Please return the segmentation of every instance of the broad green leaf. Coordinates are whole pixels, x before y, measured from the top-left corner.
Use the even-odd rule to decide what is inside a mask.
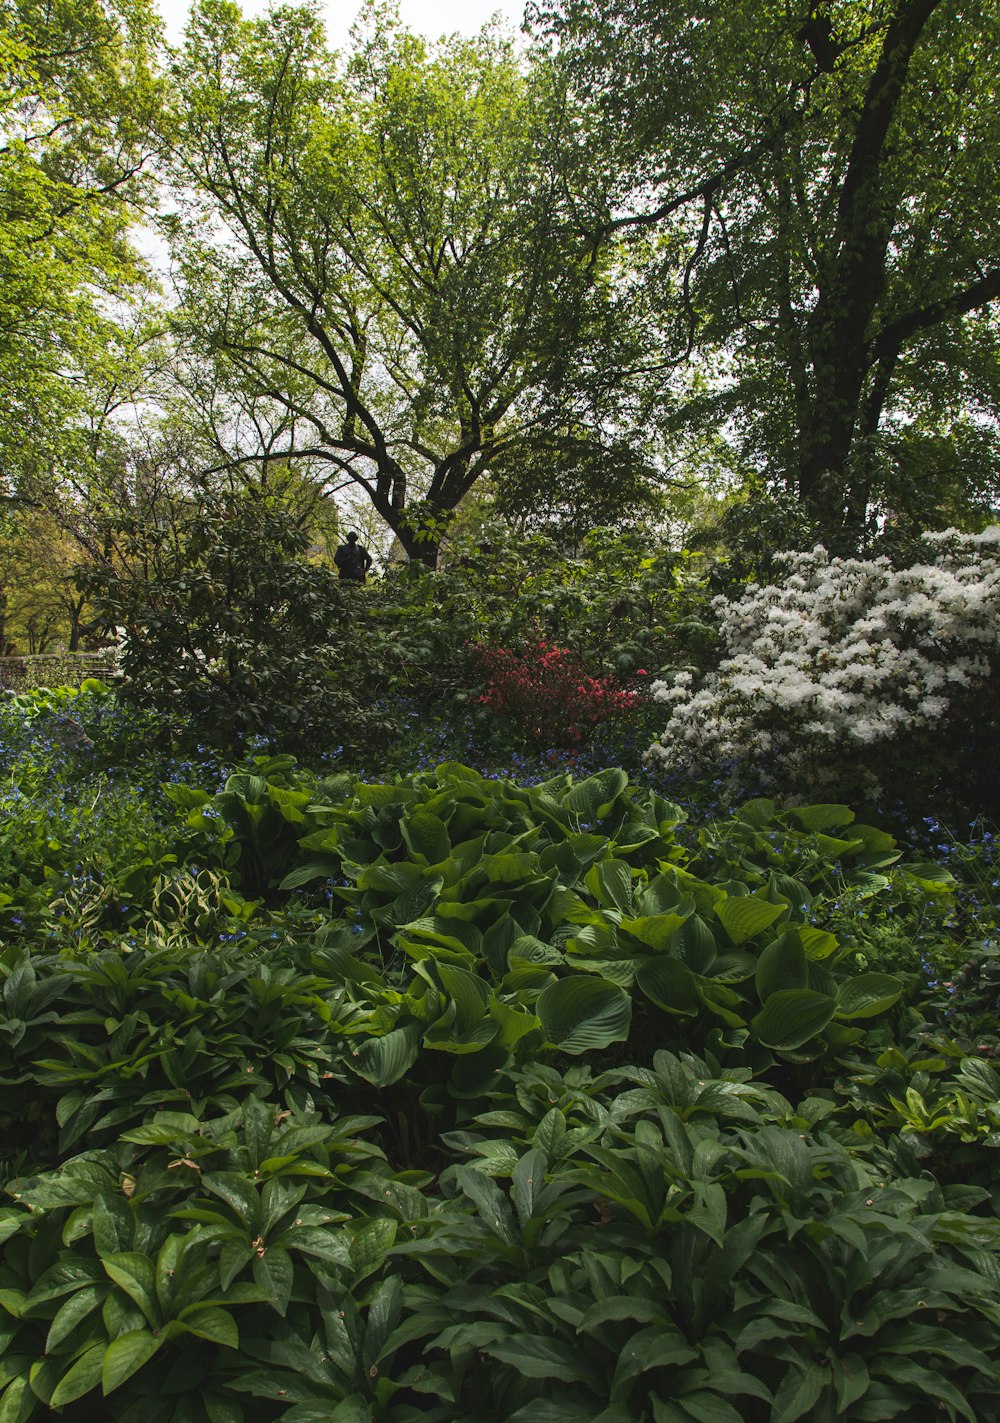
[[[328,879],[336,873],[334,862],[330,861],[311,861],[297,867],[284,876],[277,887],[282,891],[288,891],[299,888],[317,879]]]
[[[603,907],[615,908],[630,916],[634,911],[631,869],[626,862],[610,858],[591,867],[585,877],[585,885]]]
[[[647,960],[640,965],[636,973],[636,983],[645,995],[665,1011],[693,1018],[701,1011],[703,1005],[695,977],[685,964],[669,955],[663,954]]]
[[[0,1396],[0,1423],[25,1423],[36,1410],[38,1400],[31,1391],[28,1376],[23,1374],[11,1380]],[[84,1392],[94,1385],[88,1384],[83,1390]],[[98,1347],[103,1354],[103,1345]]]
[[[532,1138],[532,1145],[544,1154],[548,1165],[554,1165],[561,1157],[567,1130],[566,1120],[562,1111],[557,1107],[552,1107],[537,1125]]]
[[[181,1322],[186,1330],[210,1342],[232,1348],[239,1348],[239,1337],[236,1322],[225,1309],[214,1307],[208,1307],[184,1313]]]
[[[77,1291],[83,1287],[103,1280],[104,1273],[99,1262],[89,1259],[78,1259],[62,1257],[46,1271],[24,1298],[22,1308],[12,1312],[19,1313],[33,1310],[43,1303]]]
[[[101,1343],[93,1345],[77,1358],[55,1387],[49,1401],[49,1407],[56,1409],[61,1408],[96,1388],[101,1379],[102,1365],[106,1350],[106,1344],[102,1339]],[[4,1418],[0,1409],[0,1419]]]
[[[245,1423],[245,1417],[242,1406],[235,1400],[222,1394],[205,1393],[201,1399],[210,1423]]]
[[[630,996],[620,987],[597,977],[581,974],[557,980],[539,994],[535,1007],[547,1040],[565,1052],[575,1054],[598,1050],[627,1037],[631,1014]]]
[[[779,1050],[798,1048],[819,1034],[834,1015],[837,1005],[834,999],[807,989],[778,991],[768,999],[760,1013],[749,1024],[753,1037],[765,1046]]]
[[[755,978],[757,993],[762,1003],[775,993],[782,990],[801,989],[808,986],[808,973],[805,953],[795,929],[785,931],[763,949],[759,955]]]
[[[155,1291],[155,1272],[153,1262],[139,1252],[120,1252],[103,1258],[102,1263],[108,1275],[139,1307],[151,1325],[158,1323],[158,1312]]]
[[[291,1295],[294,1271],[288,1251],[278,1246],[268,1246],[259,1254],[255,1254],[251,1263],[252,1272],[256,1284],[267,1292],[268,1300],[279,1315],[284,1316],[287,1310]]]
[[[353,1266],[363,1276],[382,1266],[386,1255],[395,1242],[398,1228],[397,1220],[381,1217],[368,1221],[352,1234],[350,1245],[350,1255]]]
[[[522,1225],[534,1216],[537,1203],[545,1185],[546,1158],[541,1150],[533,1149],[521,1157],[512,1175],[511,1194]]]
[[[253,1185],[242,1176],[234,1172],[211,1172],[205,1174],[202,1179],[203,1186],[226,1203],[243,1226],[256,1233],[259,1222],[260,1198]]]
[[[613,1406],[595,1413],[593,1403],[581,1403],[570,1400],[551,1400],[539,1398],[520,1408],[508,1417],[507,1423],[634,1423],[635,1414],[632,1410]]]
[[[401,1079],[413,1065],[419,1053],[421,1033],[421,1024],[415,1023],[391,1031],[383,1036],[364,1040],[352,1054],[351,1065],[359,1075],[377,1087],[385,1087]]]
[[[652,1324],[632,1334],[621,1348],[615,1367],[611,1389],[612,1395],[621,1394],[623,1385],[645,1372],[659,1368],[681,1366],[694,1360],[697,1356],[680,1330],[671,1324],[666,1325]]]
[[[776,1392],[772,1417],[773,1423],[791,1423],[811,1413],[824,1388],[831,1378],[830,1370],[810,1362],[804,1362],[803,1367],[789,1369]]]
[[[761,797],[750,800],[738,808],[735,819],[759,828],[768,825],[774,820],[776,812],[776,806],[773,800]]]
[[[839,946],[838,940],[833,934],[819,929],[811,925],[796,925],[796,932],[802,945],[806,955],[811,960],[821,960],[830,956]]]
[[[517,1237],[509,1203],[506,1197],[493,1180],[479,1171],[466,1167],[461,1167],[455,1172],[463,1193],[473,1201],[483,1222],[501,1239],[509,1243]]]
[[[452,847],[447,828],[439,817],[424,811],[417,811],[400,821],[399,828],[408,847],[414,856],[422,857],[428,865],[439,865],[451,856]]]
[[[652,949],[659,951],[664,951],[676,933],[685,923],[684,916],[672,913],[637,918],[623,917],[620,928]],[[714,951],[714,940],[710,944]]]
[[[712,929],[700,914],[692,914],[686,921],[676,934],[671,945],[671,952],[681,959],[690,969],[699,974],[718,973],[717,963],[718,951],[717,941]]]
[[[628,784],[628,775],[620,768],[609,768],[581,782],[576,783],[565,797],[563,803],[566,809],[578,817],[582,823],[592,823],[608,813],[613,802]]]
[[[442,986],[456,1006],[456,1028],[462,1033],[483,1019],[490,997],[489,988],[482,978],[466,969],[441,963],[437,969]]]
[[[53,1318],[46,1340],[46,1352],[51,1353],[62,1340],[66,1338],[81,1321],[98,1308],[107,1293],[107,1285],[94,1284],[80,1289],[66,1300]]]
[[[104,1354],[100,1375],[103,1393],[106,1397],[134,1374],[155,1354],[164,1341],[163,1335],[155,1335],[148,1330],[136,1330],[122,1335],[111,1343]]]
[[[853,1020],[873,1017],[885,1011],[897,1002],[902,992],[902,983],[897,976],[872,972],[843,981],[838,988],[836,1016],[840,1019]]]
[[[932,890],[938,890],[944,887],[951,887],[956,883],[954,875],[945,867],[934,863],[926,862],[907,862],[901,866],[904,876]]]
[[[751,895],[738,898],[728,898],[715,905],[715,912],[734,944],[738,946],[763,931],[789,910],[785,903],[773,904]]]
[[[403,1284],[398,1275],[393,1275],[378,1282],[369,1299],[362,1354],[362,1365],[369,1370],[381,1360],[386,1343],[399,1321],[403,1310]]]
[[[798,807],[788,812],[789,817],[795,821],[806,831],[823,831],[842,828],[853,823],[855,819],[855,813],[846,806],[838,804],[818,804],[804,807]]]
[[[592,1374],[586,1360],[586,1351],[577,1345],[546,1337],[522,1336],[481,1346],[482,1352],[513,1366],[522,1377],[548,1380],[553,1379],[566,1383],[590,1383]]]

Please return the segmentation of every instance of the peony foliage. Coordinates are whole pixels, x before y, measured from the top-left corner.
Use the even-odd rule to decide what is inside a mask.
[[[654,698],[669,708],[670,718],[660,740],[647,752],[648,763],[695,769],[730,762],[736,782],[745,785],[791,779],[804,787],[855,773],[873,791],[879,778],[933,730],[940,762],[972,757],[977,746],[995,741],[1000,641],[1000,527],[964,535],[953,529],[922,535],[928,559],[898,570],[886,559],[833,558],[824,547],[782,555],[783,581],[763,586],[750,584],[741,599],[715,599],[721,642],[728,654],[699,688],[687,671],[652,684]]]

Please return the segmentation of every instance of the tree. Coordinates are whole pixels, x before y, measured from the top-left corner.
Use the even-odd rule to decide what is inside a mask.
[[[49,455],[81,409],[78,376],[104,368],[116,323],[112,303],[127,297],[141,279],[141,264],[127,238],[145,191],[144,171],[150,158],[150,120],[157,103],[158,85],[151,67],[159,23],[148,0],[0,0],[0,291],[0,495],[16,495],[24,456]]]
[[[607,210],[578,172],[579,137],[549,68],[525,69],[511,42],[489,28],[473,41],[454,37],[435,49],[378,16],[346,66],[326,51],[314,11],[284,7],[262,21],[245,21],[227,0],[201,0],[175,73],[178,135],[175,152],[177,179],[195,188],[201,200],[174,228],[183,274],[183,324],[190,341],[193,382],[199,357],[221,372],[256,444],[238,444],[228,415],[218,424],[225,463],[284,457],[311,461],[329,472],[331,487],[362,491],[411,556],[430,565],[456,506],[481,476],[514,461],[552,411],[540,392],[561,388],[583,342],[601,272],[579,221],[584,207],[600,220]]]
[[[684,409],[684,419],[729,420],[743,448],[772,481],[793,489],[834,542],[856,543],[872,513],[928,504],[914,489],[914,435],[981,442],[989,452],[981,503],[996,500],[1000,481],[1000,359],[995,304],[1000,294],[1000,229],[995,221],[1000,120],[995,98],[1000,60],[1000,14],[994,4],[948,0],[708,0],[695,8],[684,0],[562,1],[534,17],[558,42],[560,58],[573,83],[595,108],[595,138],[620,176],[620,210],[598,238],[604,243],[657,233],[661,245],[645,256],[648,280],[661,290],[662,330],[670,358],[682,365],[693,350],[720,355],[715,381]]]
[[[75,569],[80,549],[48,511],[17,503],[0,509],[0,656],[16,652],[35,654],[57,650],[78,651],[84,631],[86,600],[76,587]]]

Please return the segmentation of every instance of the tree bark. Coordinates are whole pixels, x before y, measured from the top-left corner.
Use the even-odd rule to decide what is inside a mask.
[[[858,490],[849,493],[851,456],[871,360],[869,344],[871,324],[886,289],[888,250],[900,199],[892,192],[885,164],[891,152],[891,132],[902,99],[911,58],[930,19],[942,0],[900,0],[863,100],[838,201],[833,261],[822,286],[806,332],[812,394],[807,429],[802,432],[798,495],[826,526],[844,525],[852,507],[857,518]]]

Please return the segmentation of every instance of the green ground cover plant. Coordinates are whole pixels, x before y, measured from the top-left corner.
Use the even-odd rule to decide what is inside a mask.
[[[307,770],[287,756],[259,756],[219,781],[214,762],[135,787],[77,740],[53,755],[47,779],[27,774],[41,752],[9,739],[4,894],[0,935],[3,1206],[0,1212],[0,1418],[219,1423],[501,1422],[608,1423],[983,1418],[996,1411],[1000,1380],[992,1339],[1000,1314],[997,1070],[980,1049],[994,1040],[992,842],[985,826],[963,847],[911,851],[846,807],[749,802],[726,815],[695,815],[618,769],[582,777],[561,769],[530,786],[451,762],[389,782]],[[977,992],[959,1001],[943,974],[957,963]],[[32,718],[38,736],[60,704]],[[919,958],[896,950],[910,932]]]

